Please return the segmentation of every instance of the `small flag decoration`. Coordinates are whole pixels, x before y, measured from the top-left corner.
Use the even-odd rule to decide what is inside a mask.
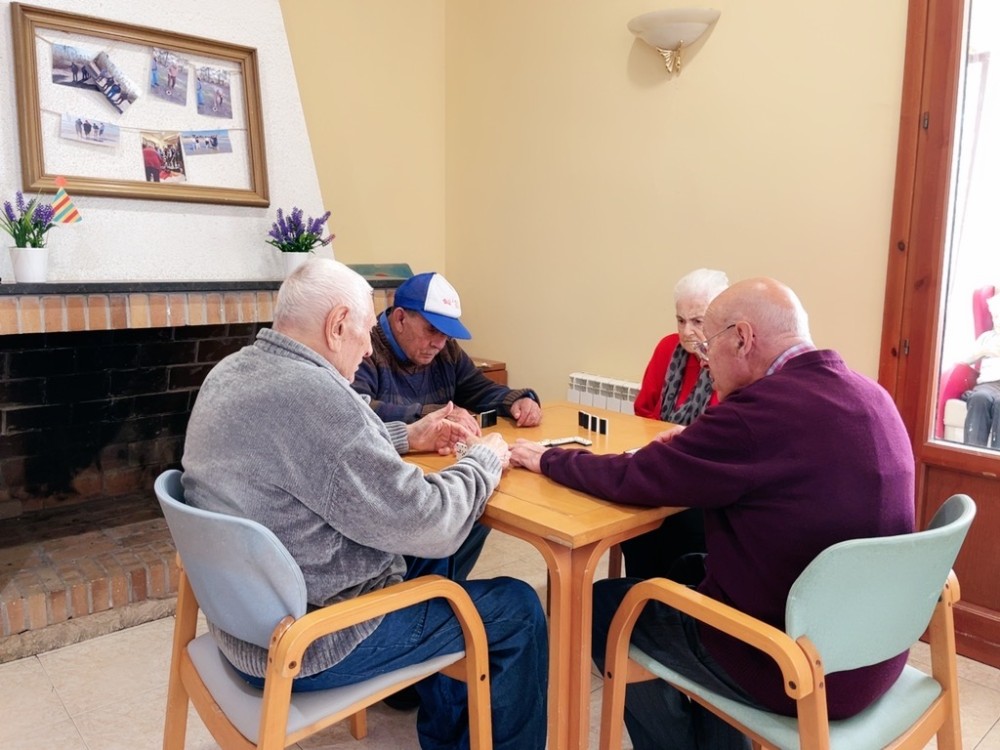
[[[52,203],[53,214],[52,223],[66,224],[81,222],[82,218],[73,201],[66,191],[65,188],[66,181],[64,177],[58,177],[55,181],[58,188]]]

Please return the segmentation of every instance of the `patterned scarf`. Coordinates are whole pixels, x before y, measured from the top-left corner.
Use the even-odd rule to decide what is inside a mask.
[[[671,357],[665,377],[660,420],[682,425],[688,425],[701,415],[712,395],[714,389],[707,369],[702,367],[694,389],[683,405],[675,408],[675,402],[679,393],[690,354],[678,343]]]

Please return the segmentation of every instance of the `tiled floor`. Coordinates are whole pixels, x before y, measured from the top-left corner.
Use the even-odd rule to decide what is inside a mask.
[[[163,714],[173,618],[167,618],[22,660],[0,664],[0,748],[7,750],[151,750],[161,746]],[[960,657],[959,665],[963,736],[965,750],[1000,750],[1000,671]],[[368,739],[360,743],[352,739],[344,725],[338,725],[298,746],[304,750],[351,748],[374,750],[406,750],[417,747],[413,713],[399,713],[379,705],[370,710]],[[480,577],[503,574],[521,577],[542,592],[546,581],[542,559],[529,545],[496,532],[490,536],[475,574]],[[187,749],[206,750],[217,747],[193,711],[189,723]],[[600,706],[600,683],[595,676],[593,683],[591,747],[596,748]],[[928,656],[926,648],[917,647],[912,653],[911,663],[924,667]]]

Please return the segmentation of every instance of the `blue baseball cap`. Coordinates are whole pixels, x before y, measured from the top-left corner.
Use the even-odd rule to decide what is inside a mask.
[[[420,313],[425,319],[439,331],[452,338],[459,339],[471,339],[472,335],[460,321],[461,309],[459,295],[452,285],[440,274],[431,272],[414,275],[396,289],[393,306]]]

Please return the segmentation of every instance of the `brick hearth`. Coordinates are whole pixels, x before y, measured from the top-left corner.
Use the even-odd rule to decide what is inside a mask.
[[[177,585],[173,543],[154,497],[148,491],[61,508],[40,511],[3,522],[0,537],[0,623],[4,637],[0,639],[0,662],[21,658],[173,613]]]

